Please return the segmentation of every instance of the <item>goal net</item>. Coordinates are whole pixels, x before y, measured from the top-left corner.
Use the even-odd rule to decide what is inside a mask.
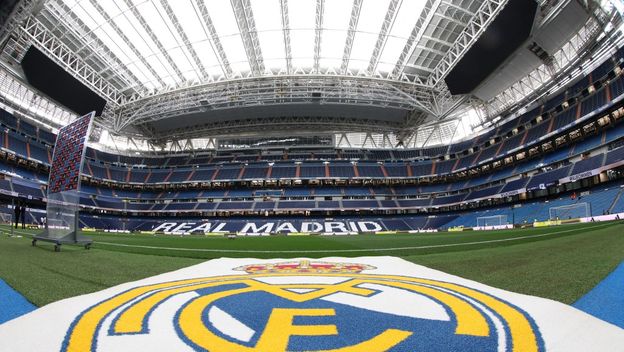
[[[549,208],[549,220],[559,220],[574,219],[579,218],[590,217],[591,215],[590,205],[586,202],[554,207]]]
[[[477,226],[480,227],[502,226],[508,224],[507,217],[507,215],[493,215],[495,216],[490,216],[478,217],[477,220]]]

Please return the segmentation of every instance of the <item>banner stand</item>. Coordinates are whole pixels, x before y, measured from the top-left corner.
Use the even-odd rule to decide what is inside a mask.
[[[62,244],[75,244],[82,245],[86,249],[90,249],[93,240],[81,235],[79,223],[80,201],[80,187],[82,170],[86,153],[87,141],[91,131],[91,125],[96,112],[92,112],[77,119],[70,124],[60,129],[56,140],[48,182],[46,208],[46,227],[43,232],[33,237],[31,246],[36,246],[38,241],[54,243],[55,252],[59,252]]]
[[[74,230],[69,233],[63,237],[57,238],[51,237],[48,228],[42,234],[33,236],[32,242],[32,246],[36,246],[37,241],[50,242],[55,244],[54,248],[55,252],[60,252],[61,246],[63,244],[74,244],[83,245],[86,250],[90,249],[93,240],[87,237],[80,234],[78,230]],[[76,211],[74,215],[75,219],[74,225],[74,229],[79,229],[79,211]]]

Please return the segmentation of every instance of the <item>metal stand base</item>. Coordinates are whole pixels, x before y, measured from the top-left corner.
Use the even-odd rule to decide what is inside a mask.
[[[62,244],[76,244],[84,246],[85,249],[89,250],[93,241],[92,239],[79,235],[78,235],[73,232],[61,238],[51,238],[47,236],[47,231],[39,235],[33,236],[32,242],[32,246],[36,246],[37,241],[50,242],[55,244],[54,248],[55,252],[60,252]]]

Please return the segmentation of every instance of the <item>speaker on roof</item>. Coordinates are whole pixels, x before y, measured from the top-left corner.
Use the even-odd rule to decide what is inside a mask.
[[[33,46],[31,46],[26,53],[21,63],[22,68],[29,83],[34,87],[56,101],[79,115],[83,115],[94,110],[96,111],[96,116],[100,115],[106,103],[106,101],[96,93],[75,78],[43,53]]]
[[[452,94],[469,94],[491,74],[529,38],[532,28],[537,9],[537,2],[532,0],[510,0],[479,38],[447,76],[445,80]]]

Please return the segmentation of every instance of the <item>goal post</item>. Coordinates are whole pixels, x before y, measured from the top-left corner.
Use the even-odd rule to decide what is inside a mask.
[[[591,217],[591,210],[590,203],[585,202],[567,205],[554,207],[549,208],[549,220],[561,220],[583,218],[587,217]]]
[[[507,225],[508,223],[507,215],[495,215],[491,216],[487,216],[479,217],[477,219],[477,227],[487,227],[500,226]]]

